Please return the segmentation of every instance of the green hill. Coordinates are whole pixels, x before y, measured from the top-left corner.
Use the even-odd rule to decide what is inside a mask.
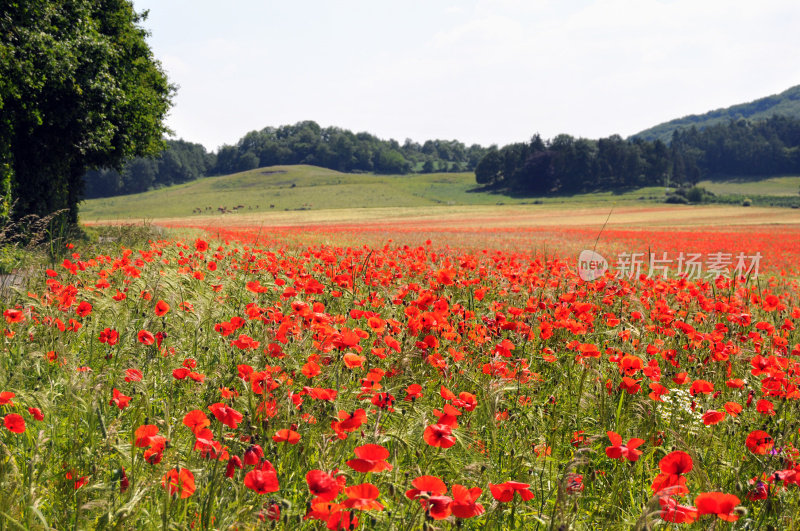
[[[663,201],[665,197],[664,188],[644,188],[618,193],[608,192],[540,198],[510,196],[505,194],[476,190],[475,176],[472,172],[398,175],[350,174],[308,165],[266,167],[224,176],[202,178],[186,183],[135,194],[86,200],[80,204],[81,221],[154,218],[219,215],[224,211],[233,215],[264,212],[383,207],[418,207],[446,205],[479,205],[553,203],[570,203],[591,204],[607,202]]]
[[[699,115],[691,115],[660,124],[635,134],[631,138],[640,138],[646,140],[654,140],[659,139],[665,142],[670,142],[674,130],[685,129],[693,126],[699,129],[712,125],[740,119],[757,120],[766,119],[774,115],[782,115],[800,119],[800,85],[791,88],[779,94],[770,96],[749,102],[715,110]]]
[[[203,178],[187,183],[136,194],[86,200],[80,204],[80,217],[83,222],[102,220],[132,220],[215,216],[223,213],[234,216],[253,213],[387,207],[431,207],[451,205],[554,204],[568,207],[619,204],[661,203],[666,199],[664,187],[633,188],[615,192],[610,191],[541,197],[517,196],[476,189],[474,173],[445,173],[401,175],[350,174],[308,165],[292,166],[273,166],[224,176]],[[722,194],[752,195],[757,192],[770,197],[796,195],[800,177],[783,177],[768,180],[768,187],[757,180],[735,180],[703,184]]]

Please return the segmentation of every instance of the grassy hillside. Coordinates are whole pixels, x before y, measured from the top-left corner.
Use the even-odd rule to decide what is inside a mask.
[[[487,192],[472,192],[476,187],[474,173],[454,173],[389,176],[369,174],[347,174],[313,166],[293,166],[273,166],[225,176],[204,178],[184,184],[138,194],[88,200],[81,204],[81,219],[86,222],[101,219],[136,219],[221,214],[220,207],[233,214],[264,212],[333,209],[367,207],[419,207],[441,205],[481,205],[577,202],[581,204],[611,201],[664,200],[663,188],[648,188],[617,194],[610,192],[563,197],[541,198],[522,198]]]
[[[671,139],[673,131],[694,126],[698,129],[719,123],[723,123],[741,118],[755,120],[766,119],[776,114],[800,118],[800,84],[779,94],[766,97],[750,102],[719,109],[698,115],[691,115],[660,124],[640,132],[632,136],[648,140],[660,139],[667,142]]]
[[[476,185],[473,173],[455,173],[396,176],[382,176],[370,174],[347,174],[318,167],[301,165],[297,166],[274,166],[225,176],[204,178],[184,184],[137,194],[89,200],[81,203],[81,219],[85,222],[105,220],[253,214],[268,212],[287,212],[361,208],[418,207],[455,205],[497,205],[546,204],[588,206],[616,203],[625,204],[662,202],[665,198],[665,188],[650,187],[618,192],[603,192],[551,197],[516,197],[495,193],[474,191]],[[756,181],[751,180],[705,181],[699,184],[716,194],[775,196],[796,196],[800,185],[800,177],[780,177]]]
[[[743,195],[789,197],[797,197],[800,190],[800,177],[796,176],[788,177],[774,177],[761,179],[743,178],[720,180],[707,180],[699,182],[698,185],[717,195]]]

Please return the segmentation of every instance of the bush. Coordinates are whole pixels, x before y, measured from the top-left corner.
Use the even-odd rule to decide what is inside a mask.
[[[752,204],[752,200],[749,198],[745,198],[742,202],[742,206],[747,207],[751,206]]]
[[[675,204],[689,204],[689,200],[682,195],[676,193],[668,195],[665,201],[666,203]]]

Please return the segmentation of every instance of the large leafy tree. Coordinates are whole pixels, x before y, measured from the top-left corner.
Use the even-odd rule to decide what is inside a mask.
[[[163,149],[164,119],[170,107],[175,88],[170,84],[159,62],[155,60],[146,40],[147,32],[140,26],[147,14],[137,14],[129,0],[6,0],[0,9],[0,193],[2,197],[0,216],[8,217],[13,202],[13,216],[19,218],[28,214],[43,216],[64,209],[64,219],[75,224],[82,191],[82,178],[88,168],[121,166],[132,157],[158,153]]]

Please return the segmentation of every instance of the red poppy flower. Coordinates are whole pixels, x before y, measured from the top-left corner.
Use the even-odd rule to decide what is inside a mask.
[[[6,391],[2,391],[4,392],[0,392],[0,405],[4,405],[13,406],[12,399],[16,396],[14,392]]]
[[[366,361],[366,357],[358,355],[354,353],[346,353],[342,358],[344,363],[347,368],[352,369],[358,367],[363,367],[364,362]]]
[[[15,309],[8,309],[3,312],[4,318],[8,324],[22,322],[25,320],[25,316],[23,312],[19,310]]]
[[[772,449],[774,445],[773,439],[771,437],[767,432],[760,430],[755,430],[748,435],[745,442],[746,447],[754,454],[759,455],[764,455]]]
[[[316,362],[310,361],[303,365],[301,370],[302,374],[308,378],[312,378],[318,375],[322,372],[321,368]]]
[[[583,476],[584,475],[580,474],[571,473],[566,475],[564,480],[565,486],[564,485],[565,491],[569,494],[575,494],[584,491]]]
[[[634,379],[626,376],[622,378],[622,382],[620,384],[620,388],[625,390],[629,394],[634,394],[638,393],[641,389],[640,382],[643,380],[639,379]]]
[[[241,459],[237,456],[231,456],[226,465],[226,469],[225,476],[229,478],[234,477],[236,469],[242,469],[243,465]]]
[[[626,458],[631,462],[637,461],[642,452],[636,449],[645,442],[643,439],[637,438],[631,438],[626,445],[622,445],[622,437],[618,434],[609,430],[607,434],[612,445],[606,448],[606,453],[608,457],[621,460]]]
[[[770,401],[763,399],[759,399],[757,403],[756,411],[760,413],[771,416],[775,416],[774,405]]]
[[[709,410],[702,416],[702,420],[705,425],[715,425],[725,419],[726,413],[723,411]]]
[[[125,376],[124,380],[127,382],[132,382],[141,381],[143,377],[142,372],[137,369],[133,368],[125,369]]]
[[[120,471],[120,492],[122,493],[126,492],[129,487],[130,484],[129,479],[123,466]]]
[[[648,395],[648,397],[655,401],[663,402],[661,396],[669,394],[669,389],[657,382],[653,382],[648,385],[651,391]]]
[[[766,475],[762,475],[762,480],[755,478],[748,481],[748,484],[753,485],[753,488],[747,493],[746,498],[751,501],[766,500],[769,496],[770,490],[769,485],[764,481],[768,481]]]
[[[313,399],[321,400],[326,401],[331,401],[335,400],[338,394],[338,391],[331,389],[318,388],[304,387],[303,392]]]
[[[28,408],[29,413],[33,416],[35,420],[40,421],[44,420],[44,416],[39,408],[32,407]]]
[[[348,499],[341,504],[345,507],[362,511],[371,510],[383,510],[384,506],[380,503],[376,501],[380,493],[377,487],[369,483],[362,484],[346,487],[344,492]]]
[[[260,342],[253,339],[245,334],[240,334],[236,340],[231,341],[231,344],[241,350],[252,350],[256,349],[260,346]]]
[[[671,495],[688,494],[688,488],[685,486],[686,478],[682,476],[692,470],[693,466],[693,462],[691,457],[688,453],[681,451],[674,451],[662,458],[659,462],[659,468],[662,472],[656,476],[651,487],[655,495],[659,493]]]
[[[188,498],[196,491],[194,475],[189,469],[181,468],[180,470],[175,467],[162,477],[162,486],[168,491],[170,495],[179,494],[181,498]]]
[[[215,415],[216,419],[232,429],[236,429],[238,427],[238,423],[243,419],[243,415],[234,409],[222,403],[216,403],[209,406],[209,410]]]
[[[329,474],[321,470],[311,470],[306,475],[306,481],[310,491],[319,501],[331,501],[337,497],[343,485],[333,474]],[[344,476],[339,477],[344,481]]]
[[[199,238],[195,240],[195,247],[196,251],[200,252],[204,252],[208,250],[208,244],[207,242]]]
[[[716,514],[720,519],[731,522],[738,520],[739,516],[733,512],[737,505],[738,506],[740,502],[739,498],[734,495],[720,492],[711,492],[707,493],[702,493],[696,497],[695,502],[698,515],[709,514]]]
[[[417,384],[412,384],[407,387],[406,392],[406,397],[403,399],[406,401],[413,401],[419,398],[422,398],[422,389],[421,385]]]
[[[725,402],[724,407],[727,413],[734,417],[738,416],[738,414],[744,409],[741,405],[736,402]]]
[[[92,311],[92,305],[86,301],[82,301],[76,308],[76,314],[80,316],[80,317],[84,317],[90,315]]]
[[[435,424],[427,427],[423,433],[423,440],[431,446],[444,448],[445,449],[452,447],[456,443],[456,439],[452,434],[452,429],[449,425],[443,424]]]
[[[22,434],[26,429],[26,425],[24,419],[21,415],[15,413],[11,413],[4,416],[4,424],[5,428],[14,433]]]
[[[452,498],[445,495],[439,495],[435,496],[431,496],[425,500],[420,500],[425,509],[428,516],[435,520],[440,520],[449,517],[452,511]]]
[[[276,433],[272,438],[274,442],[285,442],[293,445],[298,443],[301,438],[300,434],[293,430],[287,429],[279,429]]]
[[[659,469],[664,473],[679,475],[688,473],[693,467],[693,461],[690,455],[683,451],[673,451],[662,458],[659,462]]]
[[[365,410],[360,408],[351,414],[346,412],[347,411],[340,410],[338,414],[339,421],[332,421],[331,428],[338,433],[340,439],[346,438],[345,432],[352,432],[358,429],[367,419]]]
[[[433,496],[442,495],[447,492],[447,487],[441,479],[435,476],[425,475],[419,477],[412,481],[412,486],[415,488],[406,491],[405,495],[410,499],[418,499],[422,494],[422,498]]]
[[[256,468],[245,475],[244,482],[245,486],[250,489],[255,491],[260,494],[264,494],[278,491],[280,487],[275,469],[269,461],[265,461],[260,468]]]
[[[681,372],[674,375],[676,376],[672,378],[673,382],[679,385],[683,385],[689,381],[688,373],[686,372]]]
[[[156,316],[161,317],[165,315],[169,312],[170,308],[169,304],[162,300],[159,300],[156,304],[154,310]]]
[[[699,379],[694,381],[693,381],[689,391],[692,396],[695,396],[699,394],[710,394],[714,392],[714,387],[713,383],[703,380]]]
[[[504,503],[510,502],[514,498],[514,494],[518,493],[523,501],[527,501],[534,498],[534,494],[529,489],[529,484],[513,481],[509,481],[499,484],[495,484],[489,483],[490,490],[493,497],[498,501]]]
[[[158,434],[159,428],[154,425],[142,425],[136,429],[134,436],[135,440],[134,444],[137,447],[142,447],[142,448],[150,446],[152,438]]]
[[[668,496],[663,496],[659,498],[659,503],[662,509],[659,513],[659,517],[665,521],[675,523],[693,523],[698,518],[698,513],[696,507],[680,505],[676,500]]]
[[[354,452],[357,459],[348,460],[346,464],[353,469],[363,473],[372,472],[391,471],[393,466],[384,460],[390,456],[389,451],[382,446],[375,444],[368,444],[355,448]]]
[[[155,336],[150,332],[146,330],[142,330],[137,333],[137,338],[139,342],[147,346],[152,345],[155,341]]]
[[[452,489],[453,499],[450,507],[453,515],[458,518],[470,518],[484,513],[484,507],[476,501],[482,493],[481,487],[474,487],[469,489],[459,484],[453,484]]]
[[[187,426],[195,434],[204,428],[210,426],[210,421],[206,415],[202,410],[193,410],[186,414],[183,419],[183,424]]]
[[[112,398],[109,403],[111,405],[115,405],[121,410],[128,407],[130,401],[132,397],[122,394],[118,389],[114,388],[112,392]]]
[[[110,346],[114,346],[118,341],[119,337],[119,333],[117,331],[107,327],[101,332],[98,338],[101,343],[105,343]]]
[[[263,450],[261,446],[257,444],[253,444],[246,449],[244,455],[244,463],[247,465],[256,465],[262,459],[264,455]]]

